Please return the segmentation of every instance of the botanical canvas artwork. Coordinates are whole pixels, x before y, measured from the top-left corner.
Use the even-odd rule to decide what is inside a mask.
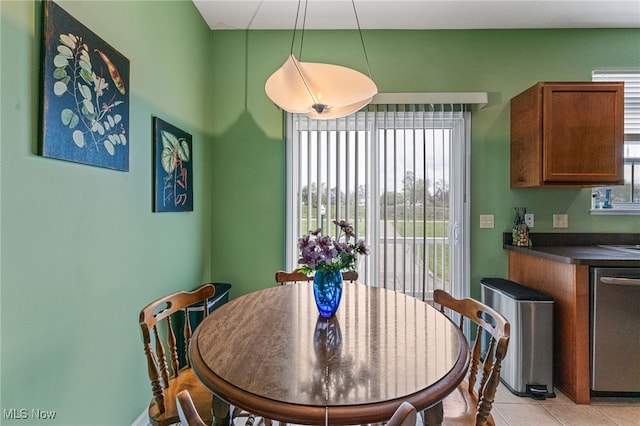
[[[40,152],[42,156],[124,171],[129,170],[129,60],[52,1],[44,1],[41,82],[41,123]]]
[[[154,152],[155,164],[154,168],[155,174],[155,212],[170,212],[193,211],[193,178],[192,155],[192,139],[191,135],[154,116]]]

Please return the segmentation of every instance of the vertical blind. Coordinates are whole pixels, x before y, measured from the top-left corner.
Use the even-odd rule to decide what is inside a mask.
[[[457,104],[420,104],[416,105],[370,105],[367,109],[344,118],[329,120],[314,120],[302,115],[292,114],[287,115],[288,165],[288,268],[297,268],[297,238],[320,227],[324,234],[336,236],[337,229],[333,220],[347,220],[353,225],[358,237],[366,239],[371,251],[370,255],[361,257],[358,267],[361,282],[403,292],[427,300],[436,287],[452,291],[452,282],[461,279],[464,255],[455,255],[455,250],[462,250],[462,223],[465,215],[466,163],[469,117],[468,107]]]
[[[624,125],[625,141],[640,141],[640,69],[617,70],[597,69],[592,72],[592,81],[624,81]]]

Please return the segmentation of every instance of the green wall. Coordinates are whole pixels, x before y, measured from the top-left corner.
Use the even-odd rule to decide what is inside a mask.
[[[372,74],[380,92],[446,92],[485,91],[489,93],[489,104],[473,114],[472,121],[471,174],[471,262],[472,294],[479,297],[479,279],[485,276],[507,276],[507,255],[502,249],[502,233],[511,229],[515,206],[526,206],[535,216],[535,232],[640,232],[640,216],[589,216],[590,194],[589,189],[509,189],[509,100],[538,81],[591,80],[591,69],[601,67],[640,67],[640,29],[577,30],[382,31],[364,31],[364,37]],[[213,271],[234,282],[240,292],[270,285],[274,267],[283,267],[285,153],[282,115],[264,94],[264,81],[284,62],[290,50],[291,36],[290,31],[215,31],[212,36],[213,100],[212,120],[216,166],[213,183]],[[302,59],[313,62],[335,62],[367,72],[357,32],[344,31],[306,31]],[[570,227],[564,231],[551,228],[553,213],[568,213]],[[479,229],[479,214],[494,214],[496,227],[492,229]]]
[[[282,113],[264,96],[264,81],[285,61],[291,43],[289,31],[209,31],[191,1],[60,1],[60,5],[131,60],[130,172],[125,173],[43,158],[36,155],[39,39],[37,2],[1,0],[0,5],[0,101],[0,257],[1,365],[0,408],[57,410],[56,425],[129,425],[146,406],[151,394],[136,320],[140,308],[156,297],[178,289],[192,288],[207,280],[232,282],[232,297],[273,284],[273,272],[284,266],[285,160]],[[569,232],[640,232],[639,217],[589,217],[589,190],[510,190],[509,185],[509,99],[536,82],[547,80],[589,80],[592,67],[640,67],[640,29],[624,30],[365,31],[365,39],[373,76],[381,92],[488,91],[490,104],[473,115],[471,196],[472,284],[476,294],[480,277],[506,275],[506,256],[501,247],[501,232],[510,229],[514,206],[524,205],[536,215],[536,231],[551,231],[551,214],[569,213]],[[151,116],[157,116],[193,134],[196,199],[193,213],[151,213]],[[306,32],[303,60],[334,62],[364,70],[357,34],[351,31]],[[496,229],[478,229],[479,214],[495,213]],[[40,422],[3,420],[2,424],[31,424]]]
[[[62,7],[130,60],[130,172],[121,172],[40,157],[35,154],[37,137],[38,69],[40,2],[1,0],[1,21],[1,253],[1,372],[0,423],[4,425],[42,424],[42,419],[7,420],[4,409],[30,409],[56,410],[55,420],[44,423],[64,425],[130,425],[149,403],[151,392],[137,319],[141,308],[156,297],[181,289],[190,289],[211,280],[211,140],[207,130],[209,121],[205,109],[209,84],[209,30],[191,1],[148,1],[126,2],[98,1],[59,1]],[[157,116],[193,135],[195,205],[192,213],[152,213],[152,116]]]

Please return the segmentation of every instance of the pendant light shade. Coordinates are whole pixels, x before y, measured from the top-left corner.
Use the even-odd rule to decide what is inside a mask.
[[[314,119],[328,119],[344,117],[357,111],[371,102],[373,98],[377,93],[377,87],[370,77],[371,73],[369,69],[369,77],[356,70],[345,67],[331,64],[299,61],[293,53],[297,24],[302,0],[298,0],[298,7],[291,45],[291,52],[285,63],[269,77],[265,84],[265,91],[267,95],[274,103],[287,112],[305,114]],[[351,0],[366,63],[368,69],[369,65],[355,4],[355,0]],[[302,39],[304,39],[304,24],[306,20],[307,0],[305,0],[304,15],[302,30]],[[302,40],[300,46],[300,56],[302,53]]]
[[[265,91],[267,95],[274,103],[287,112],[306,114],[313,118],[322,119],[339,118],[353,113],[369,103],[377,92],[377,88],[374,82],[367,76],[355,70],[337,65],[320,63],[302,62],[298,61],[294,55],[290,55],[287,60],[267,81],[265,85]]]

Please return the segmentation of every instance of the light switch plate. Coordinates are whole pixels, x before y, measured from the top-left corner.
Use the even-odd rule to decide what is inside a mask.
[[[568,228],[568,215],[566,214],[554,214],[553,217],[553,227],[556,228]]]
[[[494,228],[494,215],[492,214],[481,214],[480,217],[480,228]]]

